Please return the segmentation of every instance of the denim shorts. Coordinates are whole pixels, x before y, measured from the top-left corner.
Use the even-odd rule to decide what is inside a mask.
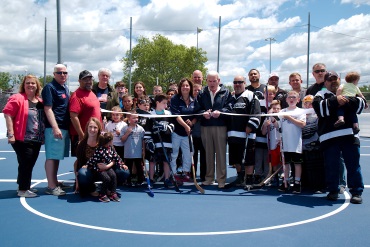
[[[45,151],[46,159],[59,160],[63,160],[65,156],[66,157],[69,157],[69,151],[70,143],[69,134],[67,130],[65,130],[61,129],[61,130],[63,137],[62,139],[56,139],[53,134],[52,129],[53,128],[46,128],[45,131]]]

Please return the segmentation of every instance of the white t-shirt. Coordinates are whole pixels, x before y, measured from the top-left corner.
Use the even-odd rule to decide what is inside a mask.
[[[281,137],[280,134],[279,129],[275,127],[276,126],[272,123],[268,126],[269,134],[269,144],[270,150],[274,150],[276,149]],[[266,119],[265,122],[267,119],[266,117]]]
[[[281,123],[282,133],[283,151],[285,152],[289,152],[302,153],[302,128],[299,127],[285,118],[280,119]],[[286,112],[292,114],[294,119],[297,119],[302,121],[306,121],[306,115],[303,109],[297,107],[293,110],[290,110],[287,108],[281,110],[280,112]]]
[[[127,126],[127,124],[123,121],[121,121],[117,123],[110,121],[106,124],[106,127],[105,127],[107,131],[112,133],[113,135],[113,145],[116,146],[124,146],[124,143],[121,141],[120,136],[121,129],[125,126]]]

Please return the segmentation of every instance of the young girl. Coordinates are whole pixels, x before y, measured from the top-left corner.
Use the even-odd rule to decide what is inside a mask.
[[[137,180],[137,184],[133,184],[134,186],[143,184],[144,179],[144,175],[142,163],[142,159],[144,143],[144,137],[145,131],[143,127],[138,124],[138,116],[136,111],[131,111],[128,115],[128,125],[122,128],[121,133],[121,139],[125,146],[125,154],[124,152],[126,166],[128,166],[132,175],[133,165],[136,169]]]
[[[270,160],[272,168],[272,173],[276,171],[280,162],[281,153],[280,152],[280,136],[278,123],[274,117],[267,117],[264,122],[261,128],[262,135],[266,135],[268,131],[269,133],[269,140],[270,156]],[[278,113],[281,109],[280,101],[278,100],[273,100],[270,104],[270,109],[268,112],[268,114],[274,113]],[[276,175],[273,179],[271,183],[272,186],[278,186],[278,175]]]
[[[99,143],[93,155],[87,163],[88,167],[97,171],[99,177],[102,181],[100,196],[99,200],[103,202],[108,202],[111,200],[117,202],[121,201],[120,200],[116,192],[117,183],[117,179],[115,171],[112,168],[116,163],[122,165],[123,161],[122,160],[112,146],[113,140],[113,133],[108,132],[99,137]],[[110,193],[108,194],[108,189]]]
[[[127,126],[127,124],[123,121],[123,117],[122,110],[119,106],[116,106],[111,109],[114,113],[111,114],[111,116],[112,120],[107,123],[105,127],[105,131],[107,132],[111,132],[113,135],[113,145],[116,151],[123,161],[124,159],[124,145],[120,138],[121,129],[125,126]]]

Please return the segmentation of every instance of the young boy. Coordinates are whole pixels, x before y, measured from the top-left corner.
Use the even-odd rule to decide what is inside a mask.
[[[279,191],[285,192],[289,190],[290,185],[289,182],[289,178],[290,164],[294,164],[295,172],[295,179],[292,193],[301,193],[302,155],[302,129],[306,124],[306,114],[301,109],[296,106],[300,99],[299,97],[299,93],[295,91],[290,91],[287,95],[286,102],[288,103],[288,107],[281,110],[280,113],[288,113],[289,115],[281,116],[280,124],[281,128],[281,138],[283,150],[282,150],[285,158],[284,171],[284,180],[282,184],[279,188]]]
[[[173,188],[173,184],[170,178],[170,173],[169,160],[167,160],[171,157],[172,145],[172,139],[171,135],[174,129],[174,125],[171,117],[160,117],[156,118],[150,118],[148,123],[150,127],[151,133],[151,137],[153,140],[155,147],[154,158],[157,163],[163,164],[164,176],[165,177],[164,186],[168,188]],[[157,94],[154,99],[156,104],[155,109],[151,111],[151,115],[172,115],[167,109],[167,96],[164,94]],[[153,171],[150,170],[149,173],[153,175]],[[163,149],[162,144],[164,147]],[[148,168],[151,169],[151,167]]]
[[[129,168],[131,174],[132,174],[134,165],[136,169],[137,182],[131,185],[134,186],[141,186],[144,180],[144,175],[142,163],[142,159],[144,143],[144,137],[145,131],[143,127],[138,124],[138,116],[135,110],[130,112],[127,117],[128,125],[123,127],[121,130],[121,140],[124,144],[124,151],[125,163]]]

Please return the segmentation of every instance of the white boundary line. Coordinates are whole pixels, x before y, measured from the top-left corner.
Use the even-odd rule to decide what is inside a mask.
[[[21,197],[20,201],[23,207],[32,213],[44,218],[61,223],[84,228],[103,231],[122,233],[130,234],[143,235],[170,236],[199,236],[220,235],[239,234],[257,232],[273,230],[290,227],[301,225],[313,222],[327,218],[339,213],[345,209],[349,206],[349,201],[350,197],[347,191],[344,194],[345,198],[345,202],[337,209],[333,211],[320,216],[316,217],[306,220],[300,221],[279,225],[272,226],[268,227],[256,228],[240,230],[226,231],[200,232],[162,232],[140,231],[128,230],[112,228],[102,227],[91,225],[74,222],[62,219],[47,215],[38,211],[30,206],[27,202],[25,197]],[[33,187],[44,181],[43,180],[31,185]],[[64,175],[68,173],[58,175],[58,177]]]

